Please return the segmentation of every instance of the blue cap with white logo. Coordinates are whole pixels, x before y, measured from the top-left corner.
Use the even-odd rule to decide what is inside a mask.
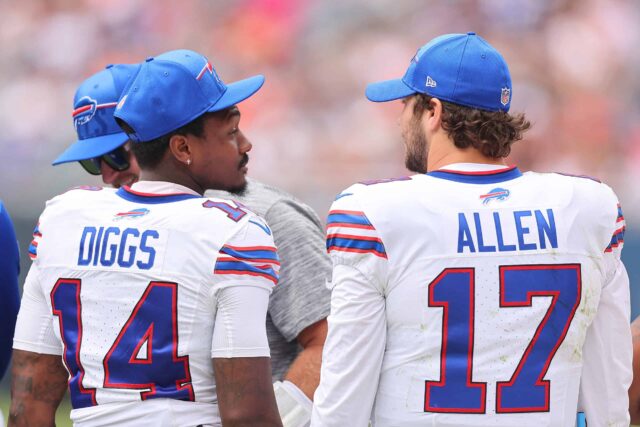
[[[109,66],[84,81],[77,90],[74,99],[74,109],[72,114],[78,139],[75,143],[70,146],[54,161],[53,165],[69,162],[84,160],[101,156],[117,148],[129,139],[116,122],[113,115],[115,109],[126,84],[137,72],[140,64],[119,64]]]
[[[473,108],[490,111],[509,111],[512,92],[511,78],[507,64],[501,54],[480,36],[472,32],[465,34],[450,34],[439,36],[420,48],[412,60],[403,78],[368,84],[365,94],[370,101],[383,102],[403,98],[416,93],[426,94],[445,101]]]
[[[135,142],[146,142],[167,134],[187,124],[207,112],[219,111],[232,106],[249,97],[259,90],[264,82],[264,77],[260,75],[226,85],[222,81],[207,58],[196,52],[188,50],[174,50],[146,60],[142,65],[137,75],[127,87],[115,111],[115,117],[125,122],[132,130],[128,137]]]

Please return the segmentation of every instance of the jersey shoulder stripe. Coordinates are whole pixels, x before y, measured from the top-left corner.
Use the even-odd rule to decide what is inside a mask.
[[[31,260],[35,260],[37,257],[37,249],[39,240],[42,236],[41,232],[39,230],[39,222],[35,227],[33,233],[33,239],[28,249],[28,253]]]
[[[387,259],[386,250],[383,243],[379,238],[375,237],[341,234],[335,233],[337,234],[328,234],[326,244],[328,252],[337,251],[363,253],[369,253]]]
[[[611,240],[608,246],[606,247],[604,252],[607,253],[613,252],[614,249],[622,246],[624,242],[624,236],[626,229],[626,225],[624,217],[620,203],[618,203],[617,206],[616,229],[613,233]]]
[[[624,235],[626,230],[626,226],[622,226],[615,231],[613,235],[610,243],[605,250],[605,252],[612,252],[614,248],[615,248],[623,244],[624,240]]]
[[[220,251],[221,255],[217,260],[214,269],[214,274],[231,275],[243,275],[264,277],[277,285],[279,277],[279,268],[280,264],[275,247],[262,246],[242,247],[224,245]]]
[[[619,205],[618,203],[617,208],[618,213],[617,217],[616,222],[619,222],[624,221],[624,218],[620,203]]]
[[[227,255],[231,258],[238,260],[254,262],[267,262],[280,265],[279,259],[275,247],[263,246],[241,247],[226,245],[220,249],[220,253]]]
[[[336,227],[360,228],[373,230],[375,229],[364,213],[365,212],[346,210],[331,210],[328,215],[327,224],[327,228]]]

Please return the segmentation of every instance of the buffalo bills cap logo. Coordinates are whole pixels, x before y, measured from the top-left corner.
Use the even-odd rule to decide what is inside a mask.
[[[120,100],[117,104],[116,109],[118,109],[122,108],[126,101],[128,95],[125,94]]]
[[[500,188],[495,188],[487,193],[480,196],[483,204],[489,204],[493,200],[501,201],[505,201],[510,195],[510,191],[508,189]]]
[[[97,108],[97,101],[88,96],[84,96],[78,100],[74,107],[74,112],[73,110],[72,116],[74,120],[74,125],[77,131],[79,125],[83,125],[89,122],[94,116],[96,112]]]
[[[211,74],[218,83],[221,84],[222,82],[212,65],[205,57],[206,63],[200,71],[196,77],[196,80],[201,80],[203,76],[207,73]]]

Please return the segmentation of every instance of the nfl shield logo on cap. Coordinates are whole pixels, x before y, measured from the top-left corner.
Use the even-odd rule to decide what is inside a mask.
[[[508,104],[509,104],[510,98],[510,89],[505,87],[506,88],[502,88],[501,93],[501,104],[505,106]]]

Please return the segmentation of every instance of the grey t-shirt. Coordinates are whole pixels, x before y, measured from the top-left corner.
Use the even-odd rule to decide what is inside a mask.
[[[235,200],[245,205],[253,212],[265,219],[271,229],[281,262],[279,281],[270,298],[266,327],[271,354],[273,381],[282,380],[289,367],[301,349],[296,340],[299,333],[307,327],[327,317],[330,311],[330,293],[325,284],[331,277],[331,262],[326,252],[324,234],[321,223],[316,213],[308,206],[284,191],[250,179],[245,193],[241,196],[213,190],[207,190],[204,196],[225,198]]]

